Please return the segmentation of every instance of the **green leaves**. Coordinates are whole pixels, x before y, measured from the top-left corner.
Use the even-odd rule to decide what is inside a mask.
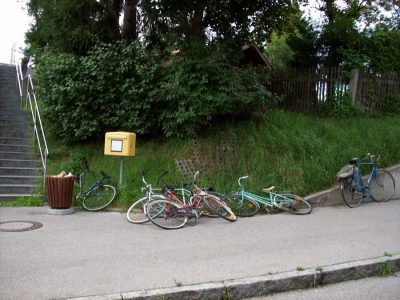
[[[40,59],[36,75],[39,96],[43,101],[45,116],[53,126],[54,132],[67,142],[74,142],[102,136],[106,131],[122,130],[135,132],[142,135],[157,135],[186,137],[195,135],[207,127],[228,117],[243,116],[249,117],[274,101],[271,94],[266,88],[268,77],[265,70],[254,67],[238,68],[228,62],[226,53],[212,48],[199,45],[181,52],[175,56],[165,53],[144,51],[139,43],[126,44],[104,44],[94,48],[85,56],[63,55],[48,54]]]

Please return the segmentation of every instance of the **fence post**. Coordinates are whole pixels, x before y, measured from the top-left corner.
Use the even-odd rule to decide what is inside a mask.
[[[349,92],[352,99],[352,102],[355,103],[356,96],[357,90],[358,81],[359,73],[359,69],[352,69],[351,72],[351,79],[349,85]]]

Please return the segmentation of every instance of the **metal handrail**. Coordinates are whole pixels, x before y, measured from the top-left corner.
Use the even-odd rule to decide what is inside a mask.
[[[34,131],[34,143],[37,142],[40,153],[43,169],[43,180],[45,179],[47,168],[47,159],[49,152],[45,134],[35,93],[31,75],[23,76],[20,64],[15,63],[17,74],[17,78],[21,101],[21,108],[23,105],[24,96],[25,96],[26,106],[25,108],[28,109],[28,103],[31,114],[33,123]],[[23,83],[26,82],[26,84]]]

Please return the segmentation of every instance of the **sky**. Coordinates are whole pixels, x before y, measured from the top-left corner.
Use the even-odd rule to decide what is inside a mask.
[[[0,63],[10,63],[11,54],[11,50],[14,43],[16,44],[16,49],[19,50],[24,47],[24,36],[25,32],[29,29],[30,20],[27,15],[25,5],[25,1],[21,0],[0,0]],[[22,54],[18,53],[16,54],[20,56]],[[24,6],[25,10],[22,9]]]

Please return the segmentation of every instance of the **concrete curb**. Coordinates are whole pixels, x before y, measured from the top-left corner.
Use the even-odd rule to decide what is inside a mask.
[[[179,299],[195,300],[200,299],[240,299],[267,295],[292,290],[309,288],[351,280],[375,276],[379,275],[384,268],[394,272],[400,271],[400,254],[395,255],[356,261],[320,267],[313,269],[306,269],[302,271],[293,271],[247,278],[228,280],[220,282],[207,283],[177,287],[153,289],[106,295],[93,296],[74,298],[69,298],[76,300],[125,300],[129,299],[142,300]]]

